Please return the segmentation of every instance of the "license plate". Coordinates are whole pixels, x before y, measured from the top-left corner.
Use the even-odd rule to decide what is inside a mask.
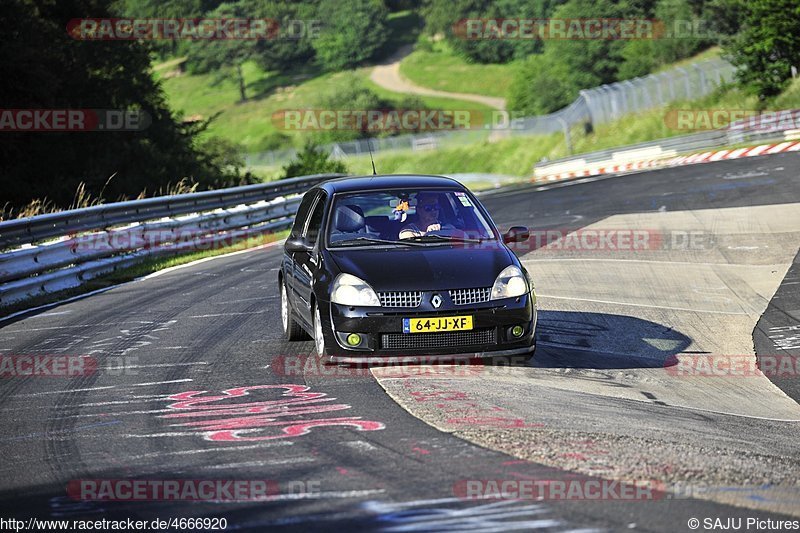
[[[473,329],[473,316],[450,316],[448,317],[416,318],[403,318],[403,333],[429,333],[436,332],[465,331]]]

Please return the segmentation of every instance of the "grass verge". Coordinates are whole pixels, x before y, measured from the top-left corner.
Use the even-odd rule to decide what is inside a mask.
[[[421,42],[413,52],[400,62],[400,73],[409,80],[422,87],[451,92],[469,93],[495,97],[506,97],[516,68],[516,63],[512,62],[504,64],[480,64],[470,63],[453,51],[444,40],[435,42],[423,37]]]

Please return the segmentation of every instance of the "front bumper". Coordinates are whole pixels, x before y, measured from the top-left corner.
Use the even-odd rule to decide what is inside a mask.
[[[442,356],[482,357],[520,355],[531,352],[534,346],[537,309],[534,295],[528,294],[517,298],[511,298],[464,306],[449,306],[435,310],[429,307],[417,308],[404,308],[350,307],[330,303],[331,338],[326,343],[329,347],[329,354],[334,362],[378,362],[393,358],[415,356],[425,360]],[[428,318],[469,315],[473,317],[473,329],[465,332],[425,333],[403,333],[403,318]],[[354,347],[347,344],[346,340],[349,333],[358,333],[362,339],[361,343]],[[515,326],[522,326],[524,330],[522,335],[515,337],[510,330]]]

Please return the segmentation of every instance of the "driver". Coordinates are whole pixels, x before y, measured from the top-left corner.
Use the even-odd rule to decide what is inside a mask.
[[[443,227],[439,220],[440,207],[437,195],[433,193],[419,192],[416,197],[417,202],[416,211],[418,220],[417,224],[411,223],[403,227],[399,233],[399,239],[405,239],[423,236],[430,232],[440,231]],[[445,230],[453,226],[444,225]]]

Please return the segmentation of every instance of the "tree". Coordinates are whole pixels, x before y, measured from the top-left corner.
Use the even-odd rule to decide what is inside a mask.
[[[317,144],[310,140],[307,140],[302,151],[297,154],[295,158],[287,166],[283,167],[284,175],[282,179],[300,176],[327,173],[347,173],[348,169],[343,162],[329,159],[329,155],[324,152]]]
[[[388,11],[381,0],[353,0],[346,2],[335,0],[322,0],[318,9],[319,18],[325,22],[319,36],[312,41],[317,57],[322,66],[328,70],[335,71],[353,68],[373,57],[385,42],[388,34],[386,23]]]
[[[218,81],[228,73],[233,73],[237,80],[241,102],[247,101],[246,82],[242,68],[244,63],[254,57],[256,53],[258,40],[238,39],[236,40],[222,40],[200,41],[192,43],[188,48],[188,67],[191,73],[202,73],[215,72],[218,76]],[[206,18],[219,19],[248,18],[245,4],[240,3],[225,3],[206,15]]]
[[[791,77],[791,66],[800,67],[800,4],[795,0],[741,0],[736,6],[742,14],[742,27],[737,36],[725,47],[725,51],[732,63],[738,67],[737,77],[743,87],[749,92],[757,95],[763,100],[779,94],[787,85]]]
[[[273,38],[254,42],[253,58],[264,71],[288,71],[311,61],[315,52],[312,45],[320,26],[315,2],[294,2],[283,0],[265,2],[261,0],[240,0],[249,16],[269,19],[277,23],[277,33]]]
[[[4,132],[0,146],[0,186],[4,199],[17,208],[35,199],[47,197],[58,206],[65,207],[71,202],[79,183],[84,182],[88,193],[97,196],[104,189],[105,198],[134,197],[144,190],[156,190],[187,176],[205,188],[238,184],[241,178],[219,164],[219,159],[207,158],[196,140],[206,123],[183,124],[169,109],[160,86],[152,79],[149,49],[136,41],[103,41],[75,40],[66,33],[67,21],[79,17],[111,18],[110,0],[7,0],[0,12],[0,69],[4,80],[0,87],[0,100],[6,108],[141,110],[149,115],[151,122],[145,130],[124,132],[100,131],[74,132]]]
[[[540,53],[542,49],[542,41],[537,39],[498,38],[467,38],[465,20],[478,19],[483,21],[507,19],[542,19],[550,16],[555,8],[565,0],[442,0],[426,0],[422,10],[426,24],[426,32],[430,34],[444,34],[452,48],[469,60],[480,63],[503,63],[516,59],[522,59],[533,53]],[[481,25],[481,29],[486,30],[485,25]],[[488,30],[485,36],[490,37]]]
[[[659,0],[655,7],[655,19],[663,23],[663,34],[653,39],[637,39],[626,42],[621,53],[623,60],[616,77],[621,80],[649,74],[657,68],[691,56],[715,42],[712,33],[713,25],[696,14],[687,0]]]

